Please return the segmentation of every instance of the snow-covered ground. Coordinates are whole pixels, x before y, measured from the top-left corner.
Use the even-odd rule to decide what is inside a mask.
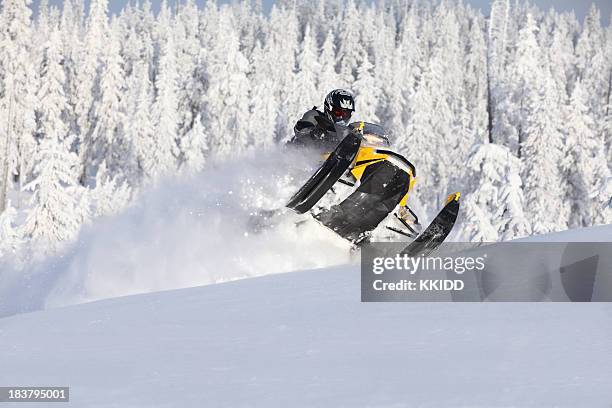
[[[612,325],[612,305],[598,304],[360,304],[358,270],[346,267],[256,278],[205,287],[126,297],[0,319],[0,344],[2,348],[1,384],[71,386],[71,407],[248,407],[461,406],[608,407],[612,399]]]
[[[361,303],[358,266],[342,266],[253,278],[207,286],[123,297],[0,318],[0,385],[54,385],[71,387],[71,402],[65,406],[86,407],[436,407],[460,406],[481,407],[609,407],[612,402],[612,305],[603,303],[575,304],[496,303],[448,304],[408,303]],[[612,230],[609,226],[592,231],[603,234]]]

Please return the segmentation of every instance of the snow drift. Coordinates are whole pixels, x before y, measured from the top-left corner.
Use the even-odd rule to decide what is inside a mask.
[[[144,192],[134,205],[118,216],[101,219],[83,229],[76,243],[60,256],[29,266],[22,270],[8,264],[6,259],[0,267],[0,316],[51,306],[58,306],[117,296],[208,284],[252,276],[322,267],[350,262],[348,245],[329,231],[305,217],[285,211],[273,218],[273,223],[258,233],[246,233],[263,220],[257,215],[263,210],[282,208],[296,188],[309,176],[317,162],[317,155],[279,149],[210,165],[200,173],[183,180],[167,180],[156,187]],[[296,229],[296,221],[307,220]]]

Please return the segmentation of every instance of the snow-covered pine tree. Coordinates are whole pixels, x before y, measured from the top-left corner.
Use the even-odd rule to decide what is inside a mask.
[[[22,243],[24,242],[16,223],[17,213],[16,209],[12,206],[10,200],[8,200],[5,210],[0,215],[0,258],[4,257],[15,256]]]
[[[279,108],[277,98],[278,93],[276,89],[277,85],[271,73],[271,63],[267,51],[262,47],[260,42],[258,42],[252,54],[252,71],[250,74],[251,89],[250,130],[254,145],[259,148],[268,148],[275,144],[275,136],[276,120]]]
[[[463,198],[462,213],[463,222],[461,224],[460,235],[459,237],[461,241],[470,242],[495,242],[499,241],[499,235],[495,227],[491,221],[491,215],[483,210],[482,206],[477,200],[478,198],[476,193]]]
[[[92,0],[86,26],[85,38],[81,46],[78,58],[74,99],[78,140],[77,141],[81,170],[80,182],[84,185],[90,184],[91,178],[95,175],[88,173],[89,167],[90,151],[93,147],[92,134],[96,124],[96,118],[93,111],[94,102],[99,98],[99,70],[101,53],[107,41],[108,35],[108,0]]]
[[[561,95],[563,104],[568,104],[570,92],[573,87],[575,61],[573,40],[568,19],[565,15],[561,15],[556,19],[556,23],[552,35],[553,36],[551,46],[546,51],[551,62],[550,69],[556,84],[557,89],[565,91]]]
[[[154,150],[156,147],[155,139],[156,135],[155,130],[155,121],[152,115],[153,95],[153,85],[149,77],[149,67],[147,63],[140,61],[133,66],[132,73],[128,81],[128,92],[126,98],[126,119],[130,125],[124,127],[125,136],[126,140],[130,140],[134,148],[136,164],[137,180],[131,180],[132,183],[140,183],[144,178],[149,179],[154,177],[155,173],[156,163],[153,159],[155,156]]]
[[[43,137],[34,156],[34,179],[23,188],[32,192],[29,212],[23,228],[23,236],[40,245],[44,252],[58,250],[62,242],[67,242],[75,236],[84,220],[84,214],[79,211],[79,195],[82,191],[74,175],[78,162],[77,156],[69,151],[67,144],[61,141],[59,134],[48,134]]]
[[[434,202],[438,203],[451,191],[448,191],[450,178],[454,176],[454,169],[458,168],[465,163],[469,149],[473,142],[466,133],[470,129],[464,129],[462,119],[466,112],[463,86],[464,82],[463,64],[465,60],[464,47],[459,36],[459,26],[454,10],[443,3],[437,8],[434,16],[438,21],[436,32],[436,41],[430,62],[430,89],[434,105],[431,114],[431,123],[434,130],[434,151],[438,154],[432,166],[438,182],[433,187],[436,194]]]
[[[273,77],[277,84],[277,98],[279,105],[275,134],[277,141],[285,141],[291,138],[294,122],[297,118],[291,117],[288,105],[292,100],[299,97],[291,92],[294,81],[294,75],[296,59],[296,52],[299,48],[298,35],[299,24],[295,7],[286,7],[273,5],[270,15],[267,41],[269,45],[269,57],[273,62],[271,69]]]
[[[200,105],[203,91],[197,65],[202,62],[200,58],[199,17],[197,7],[194,0],[188,0],[183,4],[179,4],[174,26],[177,58],[176,56],[178,85],[177,95],[179,120],[178,140],[182,156],[190,153],[181,150],[187,143],[182,143],[181,139],[190,132],[195,123],[200,112]]]
[[[406,135],[409,139],[397,141],[400,148],[408,153],[408,157],[415,161],[420,180],[416,194],[422,194],[423,201],[434,207],[446,196],[452,169],[452,161],[459,162],[466,160],[453,155],[458,141],[457,134],[462,118],[461,105],[463,89],[463,79],[459,69],[465,60],[458,38],[458,27],[454,13],[442,4],[434,13],[436,28],[427,29],[428,35],[433,46],[427,53],[431,56],[429,62],[424,66],[417,90],[410,104],[410,113],[405,121],[405,129],[392,130]],[[447,149],[453,149],[453,154],[447,154]],[[402,68],[394,69],[393,72],[401,72]],[[399,121],[396,117],[391,123]],[[397,104],[391,103],[391,107]],[[423,37],[423,42],[427,43]]]
[[[310,26],[307,26],[304,33],[304,37],[297,58],[297,64],[292,94],[296,96],[289,101],[289,117],[297,119],[305,110],[317,104],[322,98],[318,91],[318,76],[321,69],[318,59],[318,54],[316,45],[316,41],[311,31]]]
[[[437,154],[434,136],[434,129],[432,125],[430,112],[434,108],[434,104],[430,88],[429,73],[429,66],[427,68],[411,102],[410,109],[410,120],[406,126],[405,130],[400,127],[403,123],[396,119],[398,123],[390,129],[395,136],[395,145],[415,165],[419,181],[415,186],[415,194],[420,197],[421,201],[431,206],[435,206],[437,197],[431,186],[435,185],[438,181],[432,170]],[[400,100],[394,102],[393,99],[388,99],[388,109],[402,103]]]
[[[202,118],[199,114],[195,120],[194,124],[190,130],[182,140],[183,144],[181,147],[184,154],[184,159],[182,165],[183,170],[189,173],[197,172],[201,171],[204,167],[208,150],[208,138],[207,129],[202,122]]]
[[[59,28],[62,39],[63,54],[63,67],[65,71],[65,76],[66,84],[65,86],[68,103],[66,114],[68,118],[66,120],[70,127],[70,134],[77,134],[77,118],[75,110],[77,93],[77,63],[81,45],[80,34],[81,24],[76,13],[73,0],[65,0],[62,11]]]
[[[240,7],[234,7],[236,17],[238,22],[237,30],[239,30],[240,46],[240,50],[246,58],[250,60],[257,41],[261,39],[262,35],[262,7],[261,0],[245,0],[241,2]]]
[[[582,30],[577,40],[575,50],[577,59],[576,62],[576,67],[578,71],[578,75],[583,82],[588,70],[591,65],[596,54],[603,44],[603,38],[604,34],[600,22],[601,19],[599,9],[593,4],[592,4],[586,17],[585,18]]]
[[[93,207],[92,211],[95,217],[115,215],[127,207],[131,201],[132,195],[132,190],[126,181],[121,181],[116,177],[111,177],[107,171],[106,163],[102,162],[99,167],[96,177],[96,186],[91,193]]]
[[[208,109],[210,117],[210,145],[212,152],[220,156],[239,153],[250,145],[248,129],[249,111],[249,83],[247,78],[248,68],[248,61],[240,51],[237,33],[232,29],[233,19],[229,11],[222,9],[219,16],[219,28],[208,61],[208,74],[210,81],[207,93]]]
[[[163,6],[165,11],[160,12],[160,16],[158,32],[160,44],[159,64],[155,78],[156,94],[152,109],[152,116],[155,121],[155,131],[154,144],[148,152],[151,165],[145,172],[154,178],[171,175],[177,168],[177,159],[179,152],[176,138],[179,124],[177,91],[178,84],[174,38],[170,25],[171,23],[167,6],[164,1]]]
[[[605,118],[607,105],[610,89],[610,80],[612,73],[612,62],[609,58],[609,52],[606,48],[605,33],[599,26],[598,11],[592,19],[598,18],[592,23],[593,27],[590,33],[586,30],[588,26],[585,25],[585,31],[583,35],[587,36],[584,42],[580,39],[576,47],[576,51],[580,56],[583,45],[587,47],[591,46],[595,49],[583,51],[587,62],[582,71],[579,71],[579,76],[585,91],[590,95],[588,102],[592,116],[598,126],[602,124]],[[600,128],[596,131],[601,132]]]
[[[506,50],[508,39],[508,23],[510,16],[510,0],[494,0],[491,5],[491,11],[488,26],[487,68],[488,74],[487,78],[488,96],[487,103],[489,122],[488,126],[489,136],[489,141],[493,143],[493,124],[497,116],[496,106],[499,102],[499,99],[503,93],[503,80],[505,76],[504,68],[506,65]]]
[[[488,125],[487,96],[488,98],[486,47],[481,17],[479,14],[471,23],[468,40],[465,66],[466,72],[464,76],[464,83],[466,107],[469,117],[469,127],[467,133],[472,136],[472,141],[479,140],[484,140],[485,136],[488,138]],[[463,147],[469,149],[472,145],[463,140]]]
[[[57,29],[52,29],[44,46],[41,76],[41,85],[37,94],[39,110],[39,130],[40,142],[34,157],[34,180],[27,185],[26,189],[32,191],[31,206],[23,231],[24,236],[39,242],[51,250],[55,250],[60,242],[70,240],[76,233],[81,225],[89,216],[80,204],[83,188],[78,185],[78,157],[69,151],[72,140],[69,136],[69,126],[65,121],[68,102],[65,93],[65,72],[62,66],[63,61],[61,36]]]
[[[498,191],[499,197],[498,201],[499,205],[498,212],[494,215],[498,218],[494,223],[500,236],[501,240],[506,241],[531,235],[532,231],[531,223],[525,213],[524,207],[525,205],[523,189],[523,185],[520,174],[521,165],[520,160],[513,156],[507,148],[504,147],[507,159],[505,171],[505,178]]]
[[[124,96],[126,91],[124,61],[120,52],[120,41],[117,35],[118,31],[117,24],[113,23],[107,37],[107,43],[101,53],[101,60],[99,90],[99,99],[94,102],[93,109],[93,114],[96,119],[95,125],[92,131],[91,140],[92,145],[89,151],[89,155],[86,160],[87,174],[95,174],[102,161],[107,163],[108,170],[112,177],[118,176],[123,179],[135,179],[135,170],[136,164],[134,147],[131,139],[126,138],[125,130],[126,124],[126,104]]]
[[[588,97],[580,81],[575,86],[572,94],[567,125],[567,155],[568,161],[567,165],[568,173],[566,177],[570,185],[570,199],[572,204],[569,225],[573,228],[588,226],[598,223],[604,223],[610,221],[609,205],[611,186],[611,177],[606,158],[603,151],[603,139],[594,132],[596,127],[588,112],[587,101]]]
[[[390,21],[390,16],[385,12],[380,10],[376,18],[376,26],[379,31],[376,38],[375,61],[375,76],[381,88],[380,103],[380,108],[377,116],[390,134],[393,140],[401,151],[410,155],[411,151],[406,151],[406,146],[412,146],[413,142],[411,139],[412,135],[406,128],[411,122],[405,123],[405,118],[414,114],[410,110],[413,106],[408,106],[406,97],[414,95],[417,89],[410,89],[411,79],[407,74],[413,67],[408,65],[404,53],[413,49],[401,42],[397,44],[395,26],[386,26]],[[425,67],[428,62],[424,59],[421,63]]]
[[[50,21],[48,0],[41,0],[38,9],[38,18],[33,22],[32,39],[32,43],[33,45],[31,53],[31,59],[34,61],[35,67],[39,67],[43,65],[44,54],[46,43],[52,28],[52,22]],[[38,68],[35,73],[37,76],[37,81],[39,80],[38,73]]]
[[[604,118],[602,121],[602,131],[606,148],[606,155],[608,163],[612,163],[612,24],[610,24],[606,31],[606,58],[609,63],[609,71],[608,86],[605,95]],[[610,19],[612,22],[612,15]]]
[[[64,60],[62,52],[62,46],[60,34],[57,29],[53,29],[48,35],[42,47],[42,57],[40,77],[40,85],[37,91],[36,97],[38,101],[38,125],[37,134],[42,138],[55,138],[62,143],[69,135],[69,126],[65,121],[66,117],[65,113],[68,108],[68,101],[65,92],[66,79],[64,70],[61,64]],[[76,173],[73,177],[79,177]]]
[[[319,57],[319,60],[321,67],[318,84],[318,94],[322,96],[334,89],[339,88],[339,82],[337,73],[335,67],[336,63],[334,34],[332,30],[328,30],[323,43]],[[317,101],[317,105],[323,102]]]
[[[359,11],[354,0],[348,0],[343,10],[342,23],[338,32],[339,40],[338,54],[337,56],[338,66],[337,70],[339,74],[340,87],[351,88],[356,78],[356,68],[358,65],[358,60],[360,51],[363,47],[360,43],[361,36],[360,33],[360,28],[362,24]]]
[[[355,96],[355,102],[358,107],[358,114],[355,116],[367,122],[379,123],[379,119],[376,114],[378,109],[381,92],[379,85],[374,77],[373,66],[370,60],[367,50],[363,50],[359,55],[360,64],[357,69],[357,79],[354,84]]]
[[[14,174],[19,177],[19,184],[24,183],[24,170],[31,168],[31,155],[34,144],[33,135],[36,127],[34,114],[36,85],[36,75],[32,59],[32,34],[30,0],[4,0],[1,6],[0,20],[2,24],[0,28],[0,60],[2,61],[3,79],[2,99],[0,101],[0,110],[3,114],[4,119],[0,125],[0,212],[4,211],[7,199],[7,195],[12,186],[11,178]],[[21,206],[18,201],[17,207]]]
[[[467,172],[466,177],[470,184],[469,191],[464,200],[464,220],[462,226],[462,238],[472,242],[494,242],[500,240],[507,240],[531,234],[531,226],[523,211],[524,205],[520,173],[520,162],[510,151],[507,147],[491,143],[487,139],[480,143],[475,145],[471,151],[467,164]]]
[[[421,79],[423,67],[428,61],[424,61],[424,54],[421,49],[422,44],[418,36],[418,24],[417,4],[414,4],[411,8],[402,22],[402,29],[399,47],[402,51],[401,55],[404,60],[405,69],[403,82],[399,87],[404,95],[407,104],[406,111],[409,107],[417,85]],[[388,48],[389,38],[384,39],[390,35],[385,33],[391,30],[385,27],[381,28],[382,33],[378,34],[381,38],[379,51],[377,54],[378,45],[375,50],[375,57],[378,53],[376,60],[383,61],[389,56],[382,53]]]
[[[526,208],[528,215],[532,221],[534,233],[540,234],[547,233],[567,228],[567,217],[561,197],[563,197],[562,180],[558,163],[561,157],[560,145],[562,138],[559,129],[559,124],[555,117],[555,100],[550,91],[552,81],[549,77],[544,85],[543,95],[542,99],[536,102],[540,106],[536,106],[525,129],[525,135],[522,158],[524,163],[523,180],[525,187]]]
[[[536,38],[537,26],[533,16],[529,15],[525,26],[521,29],[517,46],[516,58],[509,70],[507,88],[513,93],[506,98],[503,114],[507,115],[510,121],[518,130],[517,134],[518,140],[507,140],[506,143],[516,154],[520,158],[522,154],[522,145],[526,136],[525,130],[529,125],[529,121],[539,102],[540,80],[545,77],[541,69],[541,53]]]
[[[561,124],[559,120],[560,111],[557,104],[559,99],[547,62],[537,43],[535,35],[537,30],[535,19],[528,13],[526,25],[520,30],[516,65],[513,71],[518,82],[518,93],[515,101],[521,105],[517,117],[519,125],[519,156],[523,162],[523,171],[522,178],[525,190],[525,210],[532,224],[533,232],[539,234],[551,232],[565,228],[567,220],[562,211],[562,204],[559,198],[562,194],[561,186],[562,182],[559,165],[561,157],[562,136],[560,130]]]

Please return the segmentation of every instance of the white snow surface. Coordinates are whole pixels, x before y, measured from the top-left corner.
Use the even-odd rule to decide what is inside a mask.
[[[119,298],[25,314],[0,319],[0,384],[71,386],[71,402],[62,406],[87,407],[556,407],[608,407],[612,399],[612,325],[612,305],[593,303],[586,304],[484,303],[360,303],[359,272],[355,265],[253,278],[207,286]]]

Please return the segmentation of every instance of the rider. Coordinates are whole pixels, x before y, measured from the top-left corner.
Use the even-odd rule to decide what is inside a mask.
[[[338,143],[334,127],[334,123],[348,126],[351,116],[355,109],[355,104],[353,95],[348,91],[341,89],[337,89],[330,92],[326,97],[324,103],[324,112],[319,111],[316,106],[306,112],[303,116],[296,124],[294,128],[294,136],[290,143],[302,146],[313,146],[317,147],[322,145]]]

